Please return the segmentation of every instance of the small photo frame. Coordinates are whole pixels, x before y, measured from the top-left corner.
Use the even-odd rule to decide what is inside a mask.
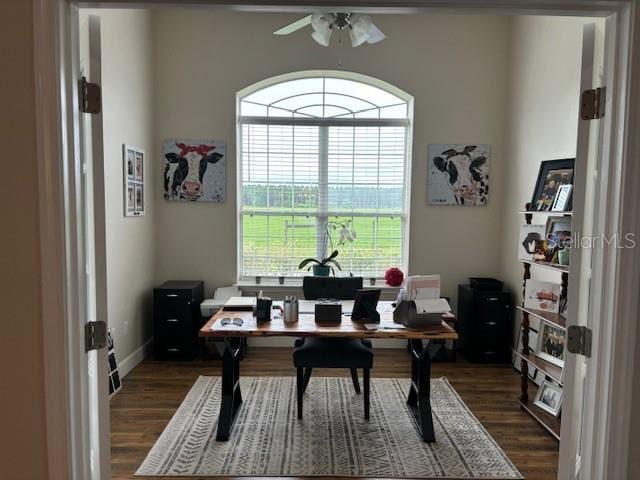
[[[144,198],[145,158],[145,152],[140,148],[125,144],[123,144],[123,179],[124,201],[124,215],[129,217],[136,216],[143,216],[145,204]]]
[[[572,185],[574,177],[574,167],[575,159],[566,159],[543,161],[541,164],[534,192],[529,209],[533,211],[550,211],[556,199],[559,188],[564,185]],[[570,199],[565,207],[567,210],[571,210]]]
[[[562,404],[563,388],[550,381],[544,380],[537,391],[533,404],[556,417],[558,417],[560,413]]]
[[[556,283],[537,280],[535,279],[527,279],[525,283],[524,307],[530,309],[538,310],[553,313],[559,313],[559,309],[561,297],[561,285]]]
[[[142,185],[135,185],[135,208],[136,212],[144,212],[144,190]]]
[[[144,180],[144,166],[143,159],[144,161],[144,156],[141,152],[136,152],[135,157],[135,180],[138,182],[143,182]]]
[[[555,248],[563,249],[571,246],[572,233],[571,226],[571,217],[549,217],[546,226],[546,240],[549,245]]]
[[[133,216],[135,212],[135,184],[132,182],[128,182],[126,187],[125,210],[126,208],[125,214],[128,216]]]
[[[531,261],[535,260],[534,255],[536,252],[536,247],[544,240],[546,232],[546,225],[540,224],[522,224],[520,227],[520,240],[518,250],[518,256],[519,260]]]
[[[566,339],[566,331],[543,322],[541,322],[540,329],[538,335],[538,342],[535,354],[542,359],[560,367],[564,367],[564,358]]]
[[[558,212],[567,211],[569,206],[571,203],[571,198],[573,186],[574,185],[568,184],[559,187],[551,209],[551,211]]]

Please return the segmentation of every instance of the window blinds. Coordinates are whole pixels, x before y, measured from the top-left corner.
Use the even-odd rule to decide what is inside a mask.
[[[345,274],[379,277],[390,266],[402,266],[405,224],[405,184],[406,126],[314,126],[243,124],[241,128],[242,186],[241,223],[241,276],[287,276],[304,275],[296,267],[305,256],[323,256],[322,246],[331,249],[331,244],[341,252],[338,258]],[[338,247],[340,225],[346,225],[357,234],[354,241]],[[325,227],[328,222],[331,240],[325,241]]]

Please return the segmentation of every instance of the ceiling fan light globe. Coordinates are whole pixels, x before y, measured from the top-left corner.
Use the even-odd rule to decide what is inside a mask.
[[[311,19],[311,26],[316,32],[320,32],[329,31],[331,26],[331,21],[327,15],[323,13],[315,13],[317,14],[312,14]]]
[[[372,24],[368,32],[369,38],[368,36],[367,43],[373,44],[376,43],[383,41],[386,37],[386,35],[374,24]]]
[[[332,31],[328,29],[324,31],[314,31],[311,35],[312,38],[319,44],[325,47],[329,46],[330,39]]]
[[[367,34],[371,28],[373,24],[371,18],[366,15],[357,15],[352,18],[351,24],[352,30],[357,32]]]
[[[367,41],[369,37],[368,33],[359,32],[354,29],[352,29],[349,33],[351,40],[352,47],[357,47],[361,45]]]

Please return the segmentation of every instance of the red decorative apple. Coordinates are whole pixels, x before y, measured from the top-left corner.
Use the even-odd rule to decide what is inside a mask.
[[[390,286],[399,286],[403,283],[404,276],[403,272],[399,269],[395,267],[390,267],[392,268],[387,269],[384,276],[386,284]]]

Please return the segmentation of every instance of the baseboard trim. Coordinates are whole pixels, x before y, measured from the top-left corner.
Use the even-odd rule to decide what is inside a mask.
[[[120,362],[118,367],[119,373],[121,378],[123,378],[145,358],[151,354],[151,347],[153,338],[148,340],[141,346],[132,353],[125,358]]]

